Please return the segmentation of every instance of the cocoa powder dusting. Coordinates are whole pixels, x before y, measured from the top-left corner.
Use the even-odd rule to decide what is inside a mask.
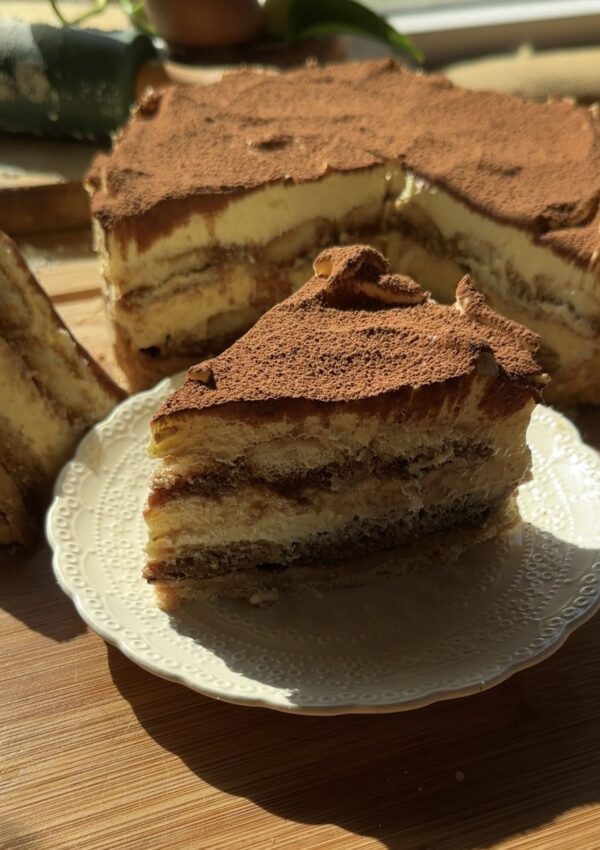
[[[498,385],[516,385],[536,395],[542,373],[533,356],[540,341],[533,333],[491,311],[467,276],[459,284],[457,305],[447,306],[414,297],[422,294],[417,284],[406,277],[391,275],[387,261],[375,249],[365,246],[354,246],[327,250],[315,260],[315,269],[320,272],[292,296],[266,313],[247,334],[218,356],[202,365],[213,376],[210,387],[190,379],[162,405],[155,419],[174,413],[206,409],[239,402],[271,402],[285,399],[324,402],[345,402],[379,397],[411,388],[436,385],[474,373],[485,359],[497,364]],[[408,292],[415,300],[402,306],[389,302],[389,290]],[[362,284],[368,284],[366,296]]]
[[[201,208],[222,205],[229,197],[276,182],[299,183],[318,180],[331,171],[350,171],[395,161],[489,216],[530,230],[535,239],[542,239],[553,249],[586,264],[599,243],[600,155],[599,124],[592,111],[564,101],[543,104],[493,92],[473,92],[454,86],[444,77],[409,73],[391,60],[305,68],[281,74],[240,71],[228,75],[220,82],[206,86],[174,87],[162,92],[154,112],[139,111],[121,136],[111,156],[101,164],[105,186],[94,195],[93,212],[108,230],[153,211],[167,221],[178,217],[177,201],[196,198]]]

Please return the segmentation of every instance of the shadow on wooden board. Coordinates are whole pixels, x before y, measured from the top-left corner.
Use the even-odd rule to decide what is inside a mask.
[[[262,709],[243,708],[213,701],[175,684],[151,676],[135,666],[111,646],[107,651],[112,679],[149,735],[167,750],[177,755],[194,775],[226,793],[245,798],[278,817],[304,824],[335,824],[355,835],[367,837],[392,850],[479,850],[548,823],[568,810],[600,800],[600,681],[594,665],[600,643],[600,616],[580,629],[554,657],[485,693],[403,714],[322,718],[289,716]]]

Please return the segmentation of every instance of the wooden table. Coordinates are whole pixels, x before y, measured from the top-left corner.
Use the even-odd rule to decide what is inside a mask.
[[[46,547],[27,558],[3,564],[0,576],[1,715],[0,782],[0,849],[5,850],[90,850],[364,850],[470,850],[527,848],[533,850],[600,850],[600,615],[579,630],[553,658],[486,693],[406,714],[328,718],[298,717],[218,703],[142,671],[88,629],[55,584]],[[46,263],[48,243],[40,239],[27,249],[58,307],[84,344],[114,370],[98,290],[98,277],[86,235],[60,241],[60,265]],[[585,420],[588,433],[597,435],[598,414],[588,410]]]

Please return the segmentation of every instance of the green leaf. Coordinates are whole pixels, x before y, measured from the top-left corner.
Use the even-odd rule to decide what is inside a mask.
[[[292,41],[304,37],[327,34],[349,34],[370,37],[385,43],[400,53],[407,53],[418,62],[423,62],[423,54],[408,38],[400,33],[389,24],[387,20],[354,0],[292,0],[287,27],[287,38]]]
[[[91,8],[77,16],[74,20],[70,21],[64,16],[58,5],[58,0],[49,0],[53,10],[63,26],[75,26],[103,12],[108,7],[108,0],[97,0]]]
[[[147,16],[143,0],[117,0],[117,1],[129,19],[132,25],[139,31],[153,38],[157,34],[154,28],[151,24]]]

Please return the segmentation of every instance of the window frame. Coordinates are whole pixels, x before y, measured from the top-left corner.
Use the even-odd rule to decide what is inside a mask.
[[[513,52],[524,44],[531,44],[537,49],[590,45],[598,41],[593,37],[600,32],[600,2],[593,0],[510,0],[503,2],[483,0],[480,2],[433,3],[429,6],[409,4],[381,10],[398,30],[409,36],[425,53],[427,66],[437,66],[460,59],[465,59],[488,54]]]

